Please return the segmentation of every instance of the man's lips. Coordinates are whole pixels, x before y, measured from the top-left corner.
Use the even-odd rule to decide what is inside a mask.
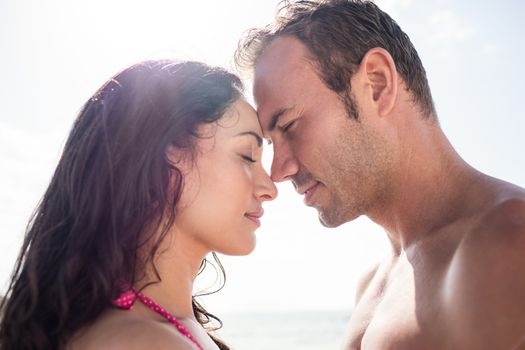
[[[264,210],[261,208],[253,212],[249,212],[244,215],[246,217],[250,220],[251,220],[257,224],[260,225],[260,219],[264,214]]]
[[[298,192],[305,195],[305,196],[304,200],[306,205],[311,205],[312,203],[312,197],[318,187],[319,183],[320,182],[315,182],[314,184],[307,188],[301,191]]]
[[[310,191],[316,186],[320,183],[318,182],[317,181],[312,184],[309,184],[307,188],[306,186],[301,186],[296,188],[297,192],[301,195],[305,195]]]

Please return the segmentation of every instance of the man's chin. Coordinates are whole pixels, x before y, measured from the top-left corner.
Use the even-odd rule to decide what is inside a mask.
[[[318,216],[320,223],[324,226],[328,228],[335,228],[340,226],[346,223],[356,219],[361,215],[343,215],[339,212],[334,211],[318,210]]]

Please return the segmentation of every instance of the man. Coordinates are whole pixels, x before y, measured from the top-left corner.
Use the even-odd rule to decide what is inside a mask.
[[[356,303],[344,342],[344,349],[515,349],[525,346],[525,190],[481,173],[469,166],[454,150],[440,128],[423,66],[409,38],[390,17],[369,1],[329,0],[321,2],[307,1],[285,2],[273,25],[253,30],[241,41],[236,56],[237,64],[254,68],[254,96],[265,137],[273,144],[274,154],[271,172],[273,181],[291,180],[307,205],[317,208],[322,225],[333,228],[365,214],[384,228],[391,244],[391,253],[362,278],[357,293]]]

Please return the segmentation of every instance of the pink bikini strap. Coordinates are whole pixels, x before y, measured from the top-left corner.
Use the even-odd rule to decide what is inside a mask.
[[[123,293],[118,298],[112,302],[118,308],[127,310],[131,309],[137,298],[146,306],[159,314],[167,320],[177,328],[180,333],[186,337],[197,346],[199,350],[204,350],[203,348],[182,323],[179,321],[166,310],[156,303],[151,299],[142,293],[137,291],[137,290],[133,288]]]

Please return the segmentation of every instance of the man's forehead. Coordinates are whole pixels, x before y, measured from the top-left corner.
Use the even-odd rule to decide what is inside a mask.
[[[280,99],[275,96],[267,96],[267,98],[261,97],[257,103],[257,114],[262,130],[264,138],[270,139],[270,133],[274,130],[276,123],[278,119],[284,112],[287,109],[284,101]]]
[[[260,81],[264,82],[273,78],[285,78],[295,71],[302,68],[311,59],[307,49],[299,40],[289,36],[275,38],[264,50],[256,63],[254,73],[254,82],[256,86]]]
[[[297,91],[298,86],[294,86],[293,82],[299,82],[307,65],[311,67],[311,63],[307,55],[307,51],[303,44],[298,40],[292,37],[287,36],[274,39],[263,52],[255,67],[253,92],[258,115],[262,127],[266,138],[272,122],[275,121],[275,115],[289,109],[293,98],[293,94]]]

